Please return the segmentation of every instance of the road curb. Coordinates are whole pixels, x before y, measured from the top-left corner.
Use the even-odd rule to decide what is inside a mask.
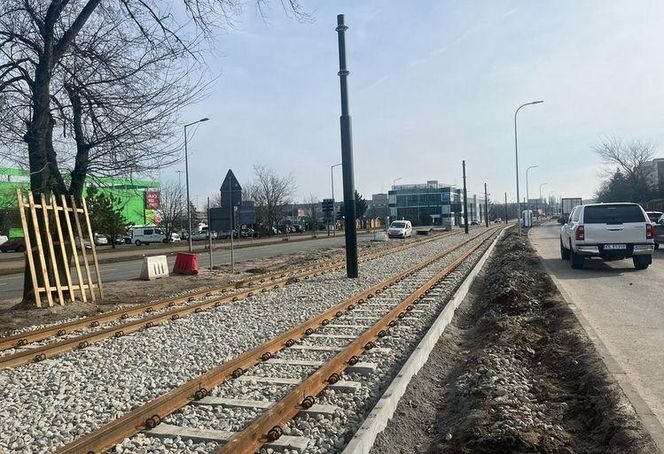
[[[538,259],[549,276],[552,280],[563,299],[570,308],[597,350],[607,369],[614,378],[639,417],[655,443],[660,453],[664,453],[664,427],[646,402],[640,395],[629,379],[625,371],[615,359],[584,315],[575,304],[571,297],[558,280],[553,273],[551,268],[547,265],[532,243],[530,236],[528,234],[528,240],[535,251]]]
[[[343,451],[343,454],[369,453],[378,434],[383,431],[392,417],[402,396],[406,391],[411,380],[426,363],[431,352],[437,343],[440,337],[453,318],[455,311],[465,298],[472,284],[502,236],[509,226],[502,230],[486,251],[447,304],[399,371],[395,378],[372,409],[368,416]]]

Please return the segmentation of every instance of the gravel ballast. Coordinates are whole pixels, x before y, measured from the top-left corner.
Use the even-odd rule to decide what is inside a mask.
[[[120,338],[110,339],[94,347],[0,373],[0,448],[15,452],[47,452],[89,432],[108,421],[165,392],[218,364],[222,363],[317,314],[348,297],[361,291],[466,238],[462,235],[453,235],[361,264],[359,279],[347,279],[340,273],[329,274],[272,291]]]

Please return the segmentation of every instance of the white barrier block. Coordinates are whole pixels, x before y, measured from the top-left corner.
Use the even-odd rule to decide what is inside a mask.
[[[141,279],[146,280],[152,280],[163,277],[169,277],[169,269],[166,256],[164,255],[155,256],[145,257],[143,263],[141,274]]]
[[[389,239],[387,233],[384,231],[379,231],[381,232],[377,232],[374,234],[373,241],[389,241]]]

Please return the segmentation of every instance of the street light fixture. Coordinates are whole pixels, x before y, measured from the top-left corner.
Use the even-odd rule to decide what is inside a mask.
[[[521,216],[521,208],[519,188],[519,182],[518,151],[517,128],[517,115],[521,108],[531,105],[540,104],[544,102],[543,100],[535,101],[523,104],[516,109],[514,116],[514,130],[515,146],[516,178],[516,186],[517,206],[518,228],[519,235],[521,235],[521,224],[520,220]]]
[[[528,173],[530,170],[531,169],[539,167],[538,165],[532,165],[534,166],[529,166],[526,170],[526,210],[530,209],[529,208],[529,186],[528,181],[529,181],[528,177]]]
[[[187,127],[194,125],[198,123],[204,122],[210,119],[206,117],[197,121],[184,125],[184,134],[185,156],[185,171],[186,189],[187,205],[188,231],[188,250],[190,253],[193,252],[192,234],[192,224],[191,213],[190,204],[191,206],[190,197],[190,192],[189,177],[188,164],[187,131]]]

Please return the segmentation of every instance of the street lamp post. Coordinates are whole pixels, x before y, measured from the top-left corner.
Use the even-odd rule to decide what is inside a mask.
[[[539,204],[542,200],[542,187],[548,184],[548,182],[547,182],[540,184],[539,189],[538,208],[537,206],[538,217],[539,219]]]
[[[334,204],[335,197],[334,186],[334,177],[333,170],[334,168],[342,165],[342,163],[337,163],[339,164],[332,165],[331,168],[331,186],[333,205],[333,210],[332,221],[336,224],[336,220],[334,219],[335,215]],[[329,237],[330,229],[330,225],[328,220],[328,235]],[[333,232],[333,236],[336,236],[336,225]]]
[[[539,104],[544,102],[543,100],[535,101],[523,104],[516,109],[514,116],[514,130],[515,146],[516,188],[517,210],[518,226],[518,230],[520,236],[521,234],[521,225],[520,221],[521,215],[521,209],[519,187],[518,147],[517,132],[517,115],[521,108],[531,105]]]
[[[188,250],[190,253],[193,252],[192,234],[192,224],[191,213],[190,204],[191,206],[190,197],[189,175],[188,164],[188,159],[187,136],[187,127],[191,126],[198,123],[207,121],[210,119],[206,117],[197,121],[184,125],[184,135],[185,157],[185,173],[186,187],[187,205],[188,231]]]
[[[530,170],[531,169],[539,167],[538,165],[532,165],[534,166],[529,166],[526,170],[526,210],[530,209],[529,208],[529,183],[528,174]]]

